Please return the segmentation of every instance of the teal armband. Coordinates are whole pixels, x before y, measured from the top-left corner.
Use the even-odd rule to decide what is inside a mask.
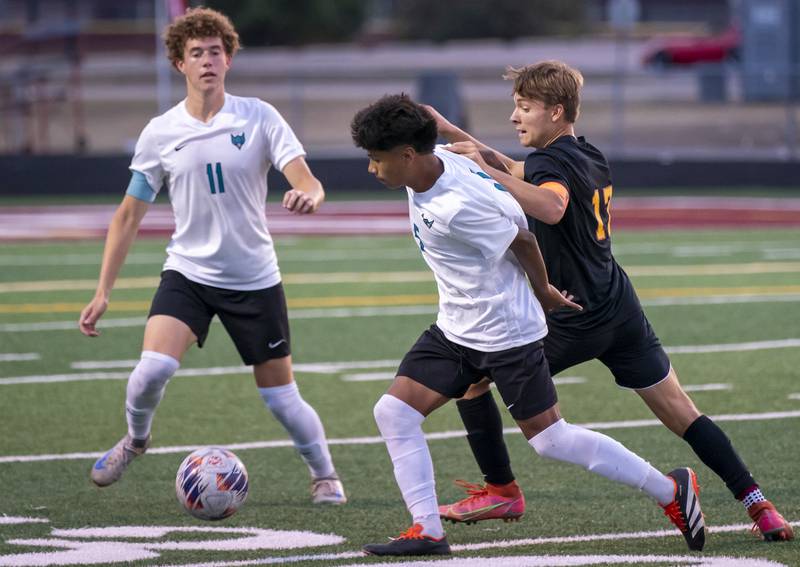
[[[127,189],[126,194],[143,201],[150,203],[154,202],[157,192],[151,188],[144,174],[138,171],[132,171],[132,175]]]

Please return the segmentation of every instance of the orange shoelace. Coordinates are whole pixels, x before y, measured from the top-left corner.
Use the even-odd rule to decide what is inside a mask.
[[[426,539],[422,534],[423,526],[420,524],[414,524],[407,530],[394,539],[398,540],[419,539]]]
[[[686,532],[687,528],[684,517],[681,513],[679,505],[677,501],[672,501],[668,506],[663,507],[665,515],[670,518],[673,524],[677,526],[681,532]]]
[[[488,490],[486,486],[472,483],[462,480],[455,480],[453,483],[465,489],[469,496],[466,500],[471,500],[483,497],[488,496]]]

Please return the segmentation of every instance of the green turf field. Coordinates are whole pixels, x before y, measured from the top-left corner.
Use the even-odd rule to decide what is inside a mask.
[[[358,565],[390,562],[359,555],[361,545],[399,534],[410,523],[372,416],[372,406],[385,390],[400,358],[435,317],[436,288],[410,237],[277,238],[276,243],[289,301],[296,377],[305,398],[318,410],[332,442],[331,450],[351,501],[343,508],[318,508],[310,504],[308,474],[277,422],[266,411],[222,326],[214,323],[206,347],[189,351],[180,370],[197,370],[173,379],[154,423],[154,450],[134,464],[118,485],[98,490],[87,479],[94,456],[112,446],[124,432],[125,377],[139,354],[144,317],[158,277],[165,241],[143,240],[135,245],[95,340],[83,337],[72,323],[92,294],[102,246],[99,242],[3,244],[0,254],[0,487],[0,565],[48,565],[38,554],[49,553],[51,564],[109,563],[127,557],[141,557],[133,565],[248,565],[297,561],[298,565]],[[800,522],[800,498],[795,475],[800,471],[800,230],[629,232],[615,233],[616,256],[634,280],[647,312],[684,385],[700,388],[691,394],[702,411],[717,417],[766,493],[789,521]],[[594,362],[565,371],[561,376],[580,379],[558,387],[564,417],[575,423],[593,424],[666,471],[677,466],[693,466],[698,472],[709,535],[704,553],[689,558],[683,539],[649,498],[572,466],[547,462],[535,455],[519,432],[506,435],[515,472],[527,496],[528,512],[521,522],[449,526],[448,538],[460,563],[480,557],[469,565],[706,565],[800,565],[798,542],[765,544],[748,533],[745,510],[682,441],[658,425],[630,422],[652,418],[635,394],[618,389],[604,367]],[[183,513],[174,496],[175,471],[192,446],[261,443],[257,448],[235,448],[250,472],[250,499],[234,517],[220,523],[204,523]],[[441,502],[461,497],[452,479],[479,480],[452,403],[428,418],[425,433],[454,432],[430,441]],[[260,530],[304,531],[342,536],[344,543],[313,546],[309,535],[283,534],[276,538]],[[702,563],[699,558],[740,558]],[[270,549],[276,542],[292,549]]]

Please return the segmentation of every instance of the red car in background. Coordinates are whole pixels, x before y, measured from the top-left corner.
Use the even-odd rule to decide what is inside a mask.
[[[735,27],[730,27],[723,33],[713,36],[655,39],[648,47],[643,58],[643,64],[650,66],[662,67],[675,66],[688,66],[700,63],[711,63],[734,62],[739,61],[739,49],[741,42],[741,34],[739,29]]]

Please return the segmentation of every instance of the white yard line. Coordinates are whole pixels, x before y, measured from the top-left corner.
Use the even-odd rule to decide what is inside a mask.
[[[1,456],[0,463],[79,460],[100,458],[105,452],[81,452],[77,453]],[[787,411],[746,414],[725,414],[710,417],[717,422],[778,420],[800,418],[800,411]],[[578,425],[596,430],[637,428],[663,425],[658,419],[640,420],[584,423]],[[287,439],[242,443],[222,444],[232,451],[294,447],[293,441]],[[369,437],[335,438],[328,439],[329,445],[371,445],[383,443],[383,439],[377,436]],[[181,446],[155,447],[148,449],[148,454],[182,454],[192,452],[201,445],[185,445]],[[430,441],[458,438],[466,435],[464,430],[427,433],[425,437]],[[519,434],[518,428],[504,428],[504,434]]]
[[[696,345],[665,347],[665,351],[670,354],[699,353],[738,352],[786,348],[792,348],[800,346],[800,339],[790,339],[736,343],[717,344],[705,345]]]
[[[788,399],[796,400],[800,400],[800,393],[792,393],[788,395]]]
[[[402,561],[396,558],[388,562],[375,562],[358,552],[342,552],[273,557],[266,557],[249,560],[219,561],[188,564],[181,564],[180,567],[242,567],[252,565],[264,565],[294,563],[308,561],[330,562],[361,558],[366,561],[340,566],[347,567],[364,564],[403,567],[426,567],[432,565],[457,565],[467,567],[482,567],[486,565],[505,567],[582,566],[627,563],[635,565],[653,563],[677,565],[682,564],[706,567],[785,567],[782,563],[759,558],[705,555],[646,555],[642,554],[582,555],[567,554],[526,556],[520,555],[503,557],[467,556],[460,554],[454,557],[416,559],[412,558]],[[662,530],[592,534],[570,536],[508,539],[469,544],[456,544],[451,546],[452,552],[466,552],[490,549],[507,549],[516,547],[626,540],[680,537],[675,530]],[[751,524],[729,524],[707,527],[710,533],[732,533],[749,531]],[[800,526],[800,521],[791,521],[791,526]]]
[[[720,383],[706,383],[708,384],[682,385],[683,390],[687,392],[712,391],[732,390],[732,384]]]
[[[32,361],[38,360],[42,359],[39,353],[0,353],[0,362]]]
[[[734,352],[800,347],[800,339],[789,339],[770,341],[665,347],[667,353],[692,354]],[[0,386],[4,385],[104,380],[114,380],[127,379],[129,371],[111,372],[68,373],[41,375],[31,375],[0,378]],[[308,363],[298,363],[293,366],[296,372],[335,374],[345,370],[380,368],[396,368],[400,361],[393,360],[355,361]],[[233,366],[179,369],[176,373],[175,377],[189,377],[240,374],[250,374],[251,367],[241,365]],[[84,361],[75,364],[87,365],[84,368],[104,368],[102,361]],[[133,367],[137,361],[108,361],[113,365],[104,367],[123,367],[122,363],[134,362],[129,367]]]
[[[134,368],[140,360],[132,359],[130,360],[119,360],[97,361],[79,361],[73,362],[69,365],[72,369],[81,370],[109,369],[112,368]]]

